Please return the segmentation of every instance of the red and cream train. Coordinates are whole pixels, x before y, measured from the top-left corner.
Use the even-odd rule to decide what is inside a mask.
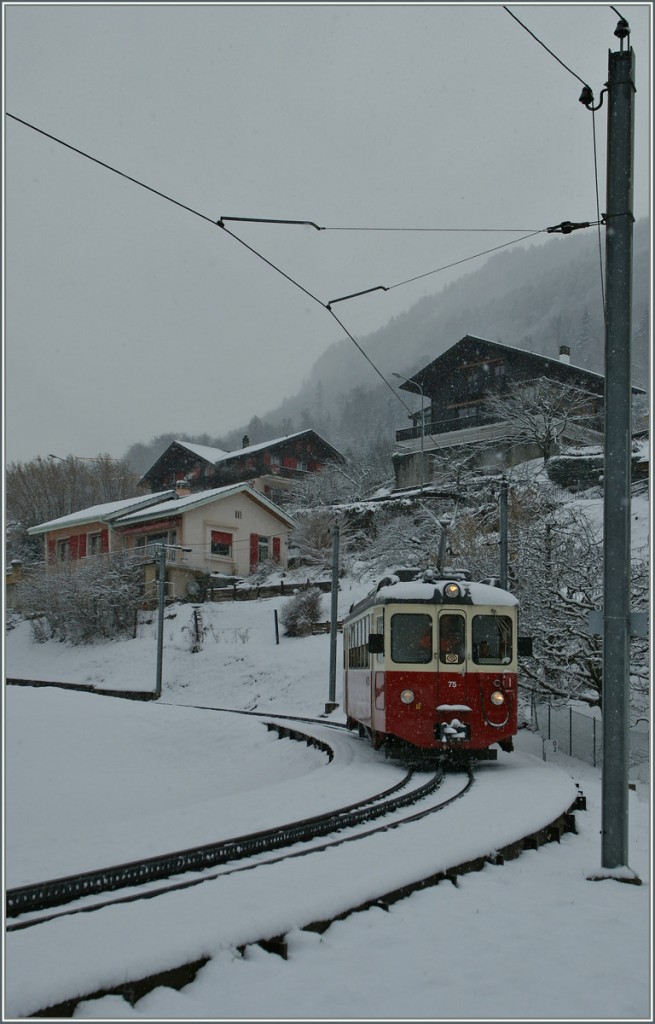
[[[513,594],[496,586],[463,579],[464,573],[441,578],[433,571],[401,570],[384,578],[368,596],[352,606],[343,624],[344,648],[344,703],[348,727],[370,737],[373,747],[406,745],[439,755],[454,755],[491,759],[496,757],[495,745],[511,752],[517,727],[518,600]]]

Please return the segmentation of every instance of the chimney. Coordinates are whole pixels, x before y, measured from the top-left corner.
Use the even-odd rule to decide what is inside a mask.
[[[560,345],[559,356],[559,360],[564,363],[570,364],[570,347],[566,345]]]
[[[250,445],[250,441],[249,436],[245,434],[242,439],[242,448],[246,448]]]

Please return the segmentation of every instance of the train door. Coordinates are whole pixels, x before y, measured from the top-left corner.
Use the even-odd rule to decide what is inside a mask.
[[[462,612],[442,611],[438,617],[438,699],[438,705],[463,705],[467,703],[466,698],[467,693],[465,679],[467,660],[467,639],[466,618]]]
[[[371,695],[372,701],[371,716],[372,726],[375,731],[386,732],[386,694],[385,690],[384,651],[371,655],[371,670],[372,678]],[[372,618],[372,625],[376,634],[384,635],[384,615],[381,613]]]

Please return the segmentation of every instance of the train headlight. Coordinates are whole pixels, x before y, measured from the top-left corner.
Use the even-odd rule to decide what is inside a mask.
[[[400,698],[403,703],[407,705],[412,703],[415,698],[415,693],[410,689],[405,689],[400,693]]]
[[[459,598],[461,593],[460,588],[457,583],[451,582],[446,585],[444,589],[445,596],[451,599],[455,599]]]
[[[505,702],[505,695],[500,691],[494,691],[491,695],[490,699],[493,704],[497,706],[502,706]]]

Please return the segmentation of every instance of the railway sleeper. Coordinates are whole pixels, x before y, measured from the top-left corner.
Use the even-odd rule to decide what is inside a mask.
[[[266,722],[267,730],[277,732],[279,738],[287,738],[306,743],[307,747],[312,746],[326,754],[329,762],[333,760],[334,752],[332,748],[325,742],[286,726],[271,722]]]
[[[126,982],[114,987],[100,990],[89,995],[74,998],[48,1007],[29,1015],[35,1018],[72,1018],[76,1008],[80,1002],[100,999],[110,995],[121,995],[131,1006],[157,987],[165,986],[179,991],[194,980],[199,970],[208,963],[211,957],[206,956],[194,961],[133,981]]]

